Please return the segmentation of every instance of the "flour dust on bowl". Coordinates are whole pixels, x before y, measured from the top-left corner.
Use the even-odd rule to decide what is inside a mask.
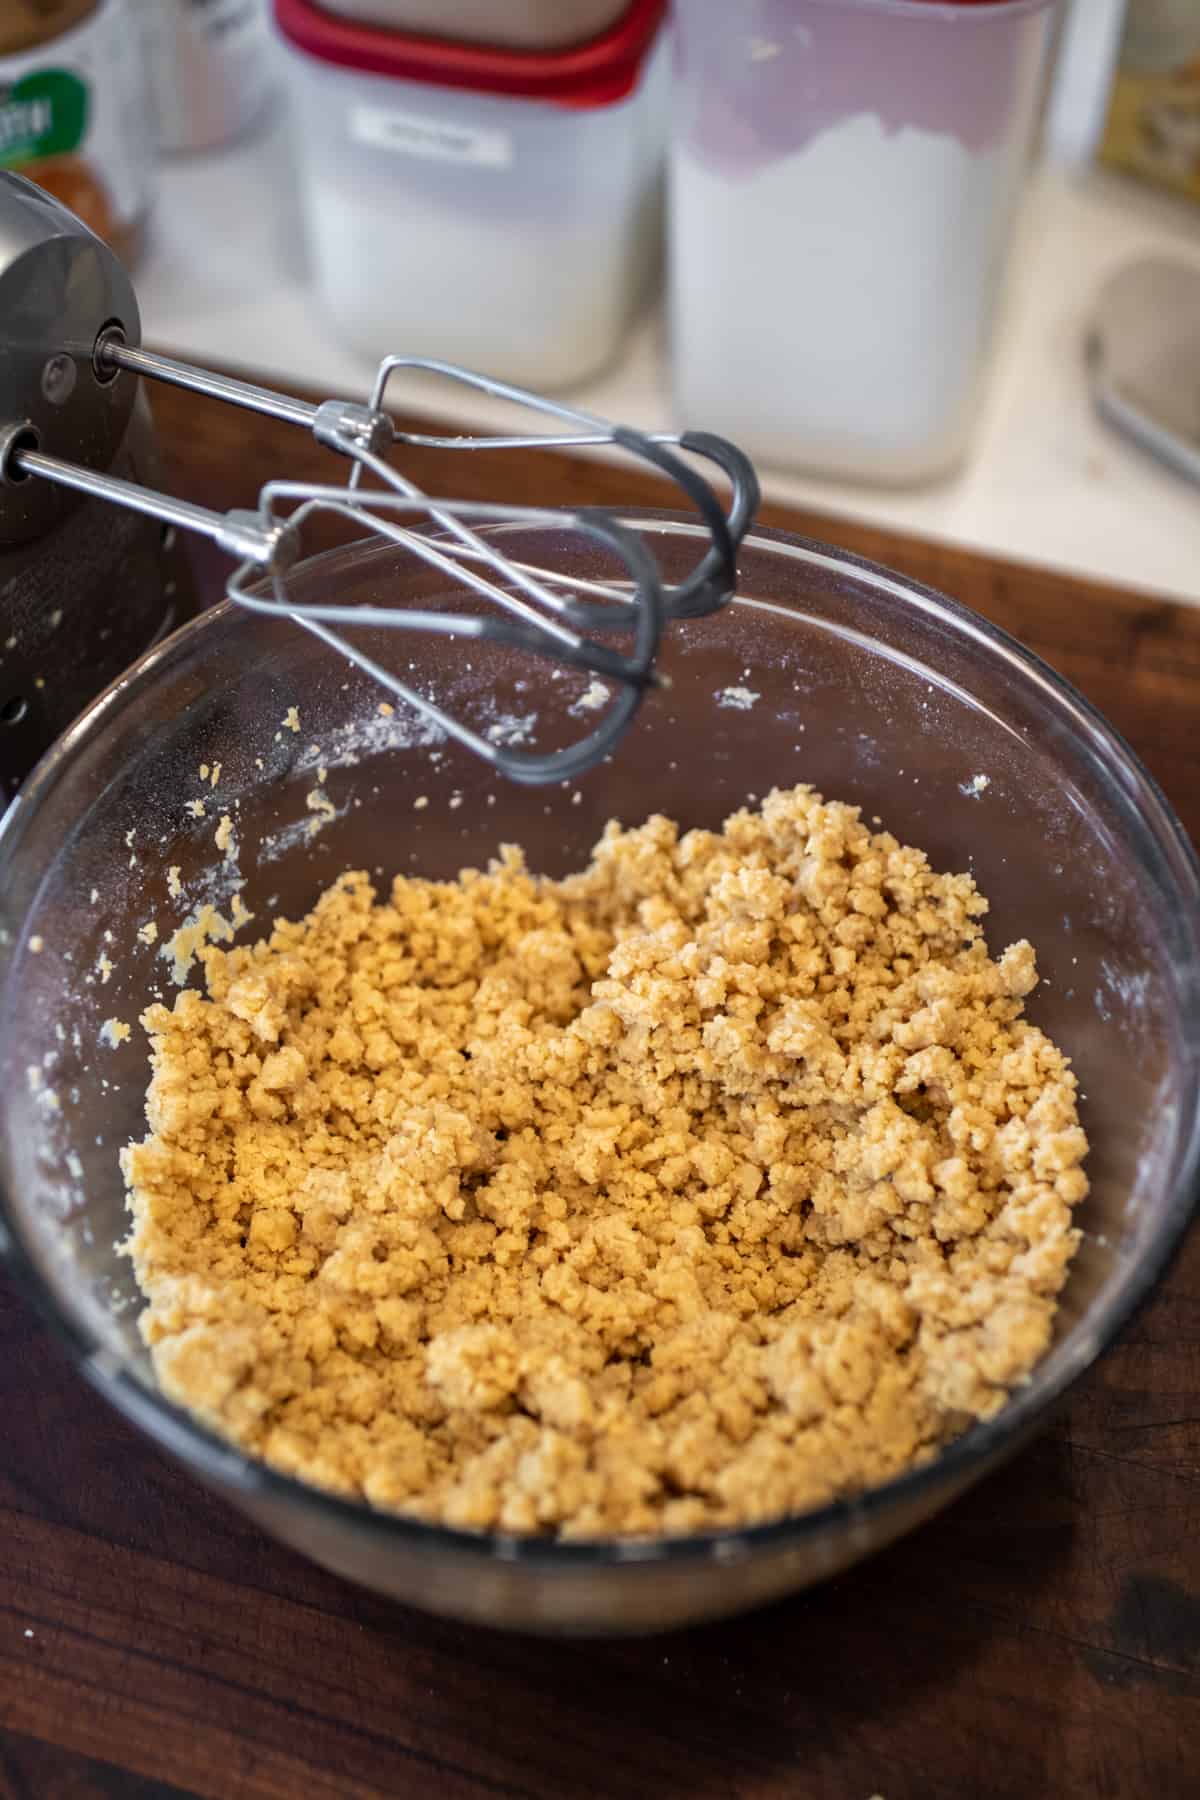
[[[100,1391],[151,1438],[279,1538],[344,1576],[428,1610],[507,1627],[556,1632],[643,1632],[735,1612],[835,1573],[929,1516],[1014,1450],[1115,1335],[1164,1270],[1190,1216],[1200,1154],[1200,880],[1192,850],[1162,797],[1118,737],[1048,669],[966,611],[883,571],[817,546],[765,532],[745,541],[739,599],[721,615],[673,626],[663,656],[672,686],[651,696],[614,758],[567,788],[517,788],[399,712],[381,712],[378,689],[285,620],[220,607],[146,657],[78,722],[36,772],[0,836],[0,1040],[5,1099],[0,1155],[6,1240],[18,1275]],[[1072,1058],[1080,1080],[1091,1192],[1076,1214],[1084,1236],[1062,1295],[1053,1345],[1002,1410],[916,1469],[848,1498],[743,1529],[580,1541],[435,1526],[321,1491],[245,1456],[163,1397],[138,1331],[140,1296],[119,1243],[129,1229],[117,1152],[145,1134],[146,1044],[136,1018],[156,998],[174,1001],[173,964],[207,905],[252,940],[278,915],[296,918],[347,868],[450,879],[506,842],[524,845],[532,868],[556,876],[582,867],[610,817],[634,826],[655,810],[687,827],[715,827],[751,798],[802,782],[857,807],[944,870],[969,869],[992,906],[985,925],[992,953],[1023,937],[1035,944],[1042,980],[1028,1013]],[[480,725],[547,748],[574,735],[586,677],[548,679],[508,654],[484,664],[443,640],[415,650],[413,678]],[[445,602],[432,575],[378,544],[318,557],[297,578],[304,597],[341,604]],[[635,520],[672,580],[692,567],[695,527],[645,514]],[[536,565],[551,553],[545,533],[497,526],[509,551]],[[581,544],[574,567],[586,578],[591,553]]]

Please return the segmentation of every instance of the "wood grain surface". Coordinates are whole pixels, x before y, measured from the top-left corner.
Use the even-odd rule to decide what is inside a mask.
[[[732,1623],[631,1643],[549,1643],[435,1622],[342,1584],[271,1541],[201,1490],[101,1405],[6,1285],[0,1295],[0,1795],[17,1800],[167,1800],[168,1795],[223,1800],[373,1800],[382,1796],[728,1796],[759,1800],[1048,1800],[1200,1794],[1200,1238],[1194,1234],[1158,1294],[1034,1446],[939,1518],[891,1550],[823,1588]],[[1200,611],[879,531],[767,507],[764,520],[840,544],[948,592],[1014,632],[1078,685],[1128,735],[1197,837],[1200,833]],[[249,504],[269,473],[335,478],[336,465],[299,431],[162,391],[155,407],[177,490],[212,505]],[[662,496],[649,481],[556,456],[410,460],[421,483],[494,498],[652,503]],[[207,595],[219,591],[220,564],[202,551],[195,565]]]

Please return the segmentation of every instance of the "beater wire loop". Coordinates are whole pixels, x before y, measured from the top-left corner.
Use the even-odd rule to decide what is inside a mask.
[[[381,362],[367,403],[298,400],[127,344],[120,331],[107,326],[97,339],[94,362],[99,379],[125,369],[305,427],[352,465],[344,486],[273,480],[260,490],[257,509],[217,513],[41,452],[37,444],[14,440],[7,453],[8,479],[34,476],[150,514],[207,536],[236,561],[226,589],[229,601],[260,614],[283,615],[311,633],[457,742],[513,781],[533,785],[573,779],[612,753],[651,686],[662,636],[673,619],[697,619],[726,605],[735,590],[737,551],[758,507],[759,487],[752,465],[736,447],[708,433],[645,433],[438,359],[392,355]],[[667,585],[644,535],[606,509],[561,510],[430,496],[389,461],[387,452],[406,448],[455,452],[582,449],[616,451],[669,479],[707,528],[707,547],[684,580]],[[486,643],[580,671],[605,684],[602,715],[578,741],[540,753],[475,728],[432,695],[405,681],[352,634],[384,629]],[[447,579],[445,608],[341,604],[306,599],[303,556],[312,528],[322,518],[355,524]],[[556,430],[455,436],[399,430],[383,408],[389,380],[399,370],[423,372],[456,383],[549,420]],[[503,545],[510,526],[547,534],[546,564],[509,556]],[[727,507],[697,463],[711,464],[731,489]],[[574,570],[582,549],[588,550],[586,576]]]

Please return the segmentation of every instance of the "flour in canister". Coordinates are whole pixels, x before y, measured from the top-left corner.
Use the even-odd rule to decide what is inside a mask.
[[[951,133],[907,127],[892,132],[867,111],[830,126],[801,148],[744,172],[714,169],[682,141],[674,151],[672,223],[676,384],[685,418],[723,432],[765,459],[857,474],[906,477],[916,465],[954,453],[969,418],[981,355],[993,315],[993,293],[1025,152],[1021,142],[971,150]]]

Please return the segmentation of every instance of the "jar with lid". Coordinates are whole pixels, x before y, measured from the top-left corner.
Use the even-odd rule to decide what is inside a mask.
[[[146,103],[144,69],[126,0],[6,0],[0,11],[0,167],[17,171],[55,195],[130,263],[139,252],[152,196],[153,150]]]
[[[265,116],[275,87],[266,0],[134,0],[141,25],[158,146],[169,153],[211,150],[244,136]]]
[[[1055,18],[1055,0],[676,0],[677,87],[671,162],[671,251],[674,380],[680,422],[726,433],[765,464],[900,484],[939,477],[965,455],[1002,288],[1009,242],[1036,128]]]

